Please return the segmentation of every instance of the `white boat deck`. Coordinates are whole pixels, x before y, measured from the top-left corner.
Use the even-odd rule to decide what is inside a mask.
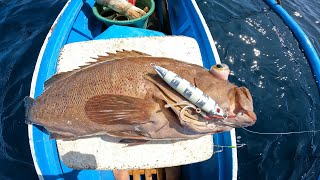
[[[121,139],[104,136],[87,138],[70,141],[66,141],[58,140],[57,143],[59,154],[63,162],[69,167],[76,169],[98,169],[102,170],[117,169],[145,169],[175,166],[194,163],[209,159],[213,154],[213,137],[210,135],[198,139],[179,141],[151,141],[143,145],[131,146],[118,143]],[[153,56],[166,57],[173,58],[200,65],[202,65],[201,54],[197,42],[193,39],[188,37],[168,36],[162,37],[153,37],[131,38],[115,39],[91,41],[68,44],[61,51],[57,71],[60,72],[69,71],[83,65],[89,61],[95,61],[90,57],[97,57],[97,55],[106,55],[106,52],[114,52],[117,50],[135,50],[149,54]]]

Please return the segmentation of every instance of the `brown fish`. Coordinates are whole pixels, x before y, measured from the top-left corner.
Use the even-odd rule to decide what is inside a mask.
[[[225,72],[230,70],[224,66],[216,66],[209,71],[200,66],[162,57],[152,57],[136,51],[123,51],[106,56],[99,56],[95,62],[74,71],[56,74],[45,83],[45,92],[34,100],[28,96],[25,100],[27,123],[37,124],[45,127],[50,133],[50,138],[63,139],[69,139],[87,136],[102,135],[138,140],[183,139],[196,138],[207,134],[211,134],[229,130],[233,127],[245,127],[255,124],[256,116],[253,110],[252,98],[247,88],[236,86],[227,81]],[[217,102],[224,112],[228,112],[228,117],[224,119],[207,119],[192,109],[188,109],[182,112],[185,106],[186,99],[175,91],[159,77],[150,64],[155,64],[174,72],[200,89]]]

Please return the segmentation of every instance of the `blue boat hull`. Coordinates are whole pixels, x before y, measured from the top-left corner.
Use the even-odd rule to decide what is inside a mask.
[[[312,68],[314,74],[317,80],[318,87],[320,88],[320,59],[312,43],[309,39],[308,37],[300,27],[294,20],[286,11],[286,10],[281,7],[275,0],[265,0],[268,5],[282,18],[284,22],[292,32],[298,41],[306,56]]]
[[[56,73],[56,68],[60,50],[65,44],[96,39],[114,38],[118,36],[110,33],[101,36],[103,24],[94,17],[91,8],[94,4],[94,0],[87,0],[84,4],[82,0],[70,0],[62,11],[53,25],[40,52],[33,78],[30,97],[38,97],[44,90],[44,82],[49,78]],[[49,179],[114,179],[112,171],[90,170],[75,170],[67,167],[60,159],[58,154],[55,140],[49,140],[49,136],[44,128],[33,125],[29,125],[29,133],[30,145],[36,169],[40,178]],[[199,45],[203,61],[203,65],[207,68],[216,63],[220,63],[219,57],[210,33],[198,8],[194,0],[172,0],[168,2],[168,10],[170,19],[171,31],[173,35],[183,35],[195,38]],[[237,175],[237,162],[236,149],[225,149],[223,152],[214,154],[212,158],[204,162],[188,165],[183,167],[183,175],[184,179],[235,179]],[[213,136],[215,144],[224,145],[235,145],[235,132],[234,131],[217,134]],[[134,36],[125,32],[125,30],[117,30],[117,34],[121,35]],[[162,35],[155,32],[145,32],[145,35]],[[158,9],[162,5],[160,0],[155,2]]]

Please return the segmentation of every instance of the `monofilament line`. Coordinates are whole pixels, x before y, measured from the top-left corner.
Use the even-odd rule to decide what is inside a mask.
[[[315,133],[320,132],[320,130],[314,130],[298,131],[282,132],[262,132],[252,131],[248,129],[247,129],[239,124],[238,124],[222,121],[223,120],[219,121],[226,125],[231,127],[235,127],[230,125],[237,125],[239,126],[246,131],[254,134],[267,135],[285,135],[296,134],[311,133]]]
[[[263,132],[258,132],[249,130],[243,127],[240,127],[243,129],[248,132],[255,134],[266,135],[285,135],[296,134],[311,133],[315,133],[320,132],[320,130],[315,130],[303,131],[299,131],[283,132],[269,132],[271,133]]]

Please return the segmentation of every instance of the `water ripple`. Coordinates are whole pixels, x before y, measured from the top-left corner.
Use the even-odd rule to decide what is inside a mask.
[[[240,85],[247,86],[253,96],[254,104],[258,119],[256,124],[250,130],[264,132],[282,132],[320,129],[320,102],[319,91],[310,67],[297,41],[276,13],[271,11],[263,1],[229,1],[207,0],[206,6],[199,0],[200,10],[213,12],[211,14],[205,13],[204,14],[217,45],[222,62],[228,64],[232,71],[230,81]],[[320,158],[315,156],[320,154],[320,134],[307,134],[280,136],[266,136],[251,134],[238,129],[236,134],[242,138],[238,141],[248,146],[238,150],[239,164],[239,179],[254,179],[258,177],[262,179],[316,179],[320,173],[320,169],[316,167],[320,162]],[[315,21],[320,21],[320,2],[316,0],[288,1],[283,0],[283,6],[297,21],[311,38],[319,52],[319,48],[320,27]]]
[[[62,8],[66,1],[48,0],[38,1],[26,0],[22,1],[14,0],[11,1],[5,0],[0,2],[0,10],[1,14],[0,21],[0,32],[2,35],[0,42],[0,91],[1,92],[0,100],[0,173],[1,179],[25,179],[27,173],[29,179],[36,179],[37,177],[34,168],[29,147],[27,131],[27,126],[24,122],[24,115],[23,98],[29,94],[31,80],[33,71],[37,57],[45,37],[56,16]]]

